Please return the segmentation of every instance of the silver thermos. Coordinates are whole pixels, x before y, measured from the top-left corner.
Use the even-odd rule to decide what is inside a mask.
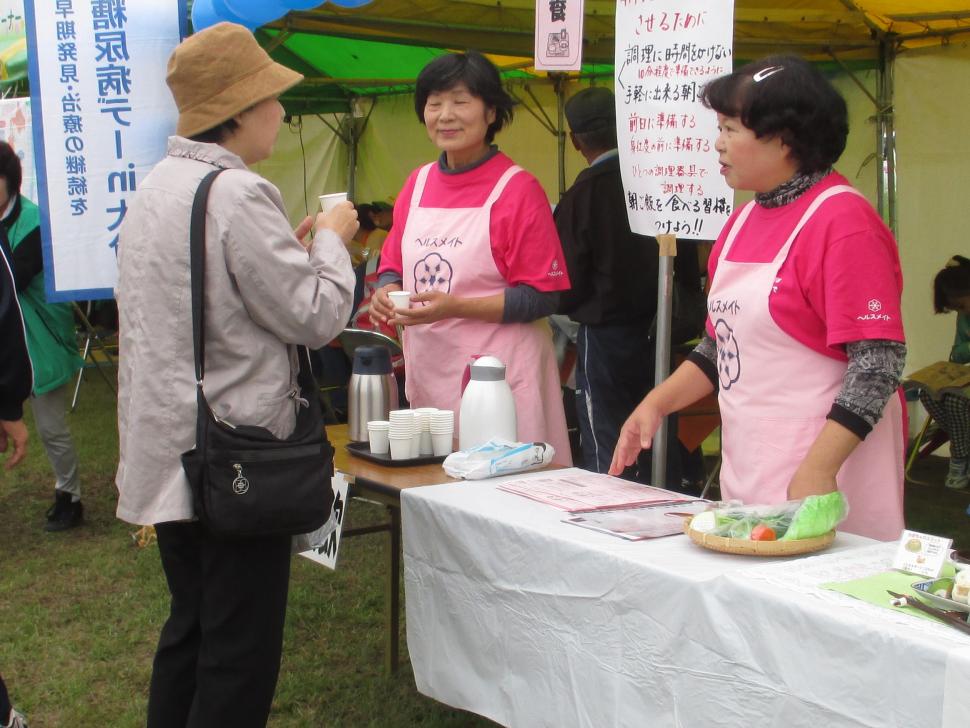
[[[391,409],[398,406],[398,386],[392,370],[390,353],[387,347],[380,345],[358,347],[354,352],[352,372],[348,387],[348,420],[349,440],[357,442],[369,441],[367,423],[374,420],[387,420]]]

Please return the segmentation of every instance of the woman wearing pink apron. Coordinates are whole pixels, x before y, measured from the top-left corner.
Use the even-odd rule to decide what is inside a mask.
[[[896,539],[903,527],[904,418],[898,388],[905,351],[900,316],[901,275],[893,238],[871,207],[831,166],[843,150],[847,131],[845,104],[823,77],[803,60],[785,55],[757,61],[705,88],[704,104],[718,112],[720,134],[716,146],[726,180],[732,188],[755,190],[757,198],[732,216],[711,252],[708,333],[686,362],[666,382],[648,395],[624,426],[612,468],[620,468],[650,443],[660,417],[683,407],[716,388],[722,420],[721,498],[770,504],[840,489],[849,503],[849,516],[839,528],[881,540]]]
[[[559,376],[549,327],[544,317],[555,310],[557,292],[570,286],[548,203],[537,181],[489,144],[510,116],[511,100],[503,90],[496,68],[479,54],[470,53],[441,56],[424,69],[418,79],[415,107],[431,138],[444,153],[440,160],[413,172],[396,201],[393,229],[385,242],[379,274],[381,285],[371,302],[371,314],[405,327],[403,337],[406,373],[406,395],[412,407],[430,406],[459,412],[462,374],[472,356],[490,354],[503,361],[516,404],[518,440],[552,443],[557,464],[571,464]],[[411,290],[411,309],[394,311],[386,294],[392,290]]]

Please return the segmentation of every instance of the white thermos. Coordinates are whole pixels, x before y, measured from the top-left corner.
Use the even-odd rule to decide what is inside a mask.
[[[483,444],[494,437],[517,442],[517,422],[514,397],[505,377],[506,367],[500,360],[492,356],[481,356],[470,365],[470,377],[461,399],[459,422],[459,449],[464,450]]]

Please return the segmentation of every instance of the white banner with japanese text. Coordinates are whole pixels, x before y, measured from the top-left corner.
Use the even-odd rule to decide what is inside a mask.
[[[165,83],[167,58],[186,32],[187,13],[184,0],[27,0],[25,4],[34,139],[47,295],[52,302],[112,297],[117,275],[116,256],[119,227],[141,178],[164,156],[167,137],[174,132],[178,112]]]
[[[536,0],[535,31],[535,47],[534,66],[536,70],[553,71],[571,71],[580,70],[582,61],[584,0]]]
[[[703,107],[699,97],[706,82],[732,71],[733,0],[618,0],[616,8],[616,45],[615,54],[617,131],[622,175],[631,230],[644,235],[672,234],[681,239],[714,240],[733,209],[733,193],[721,175],[714,145],[717,135],[716,113]]]

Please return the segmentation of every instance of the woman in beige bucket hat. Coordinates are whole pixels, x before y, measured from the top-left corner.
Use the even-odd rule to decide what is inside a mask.
[[[118,517],[133,524],[154,524],[172,601],[154,660],[148,707],[148,727],[265,726],[278,677],[290,566],[290,538],[285,536],[223,541],[213,537],[197,519],[179,455],[195,445],[196,404],[190,291],[189,222],[194,193],[203,177],[217,167],[225,170],[215,181],[208,201],[205,238],[206,396],[216,415],[233,424],[259,425],[284,438],[295,425],[296,362],[291,344],[321,348],[340,332],[350,313],[355,280],[345,245],[359,227],[350,202],[316,217],[313,240],[301,242],[315,222],[308,217],[292,231],[278,189],[246,167],[269,157],[284,114],[277,97],[303,77],[273,61],[244,27],[222,22],[184,40],[170,56],[167,81],[179,111],[177,134],[169,139],[167,155],[139,185],[120,232],[117,295],[120,314],[119,428]]]

